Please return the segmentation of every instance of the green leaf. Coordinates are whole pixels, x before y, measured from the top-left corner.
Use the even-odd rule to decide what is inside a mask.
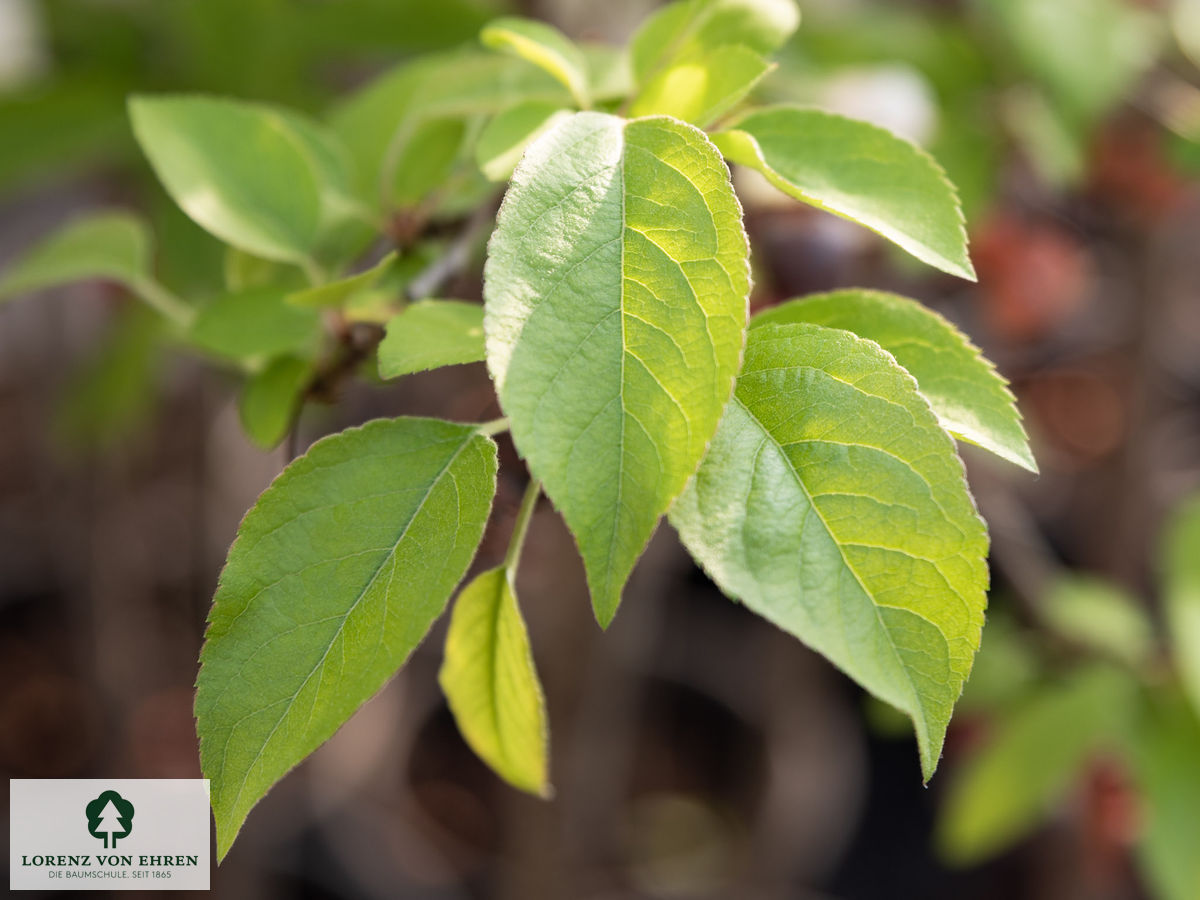
[[[196,222],[222,240],[252,254],[272,260],[302,264],[310,261],[331,228],[348,214],[349,174],[332,137],[295,113],[266,106],[200,96],[135,96],[128,103],[135,136],[170,196]]]
[[[250,376],[243,387],[238,403],[239,416],[246,433],[255,444],[265,449],[276,447],[288,433],[297,412],[301,396],[312,374],[312,364],[308,361],[291,355],[278,357],[260,371]]]
[[[1044,597],[1040,611],[1046,623],[1057,633],[1115,660],[1136,667],[1146,662],[1153,648],[1154,636],[1150,621],[1135,599],[1115,584],[1098,578],[1079,575],[1068,575],[1056,580]]]
[[[273,356],[314,345],[320,331],[320,319],[316,310],[299,308],[287,302],[284,291],[274,288],[258,288],[219,297],[199,308],[188,337],[194,345],[217,355],[236,360]]]
[[[793,0],[685,0],[668,5],[646,21],[637,32],[631,42],[631,57],[635,80],[640,85],[676,60],[687,58],[703,59],[716,48],[732,44],[742,44],[762,56],[771,54],[785,43],[799,25],[799,11]]]
[[[477,362],[485,359],[483,331],[483,307],[470,303],[446,300],[426,300],[412,304],[388,322],[385,336],[378,349],[379,373],[381,378],[388,379],[445,366]]]
[[[754,317],[752,326],[804,322],[843,329],[882,345],[918,382],[919,389],[929,402],[944,428],[956,437],[986,449],[1007,460],[1036,473],[1037,469],[1014,399],[1005,380],[970,341],[947,320],[916,302],[894,294],[854,289],[799,298],[765,310]]]
[[[504,17],[491,22],[481,31],[480,38],[484,46],[505,52],[528,61],[549,73],[569,90],[577,105],[584,109],[590,105],[587,77],[587,63],[580,49],[559,30],[543,22],[515,17]]]
[[[411,193],[421,186],[398,172],[414,165],[433,173],[434,182],[422,186],[431,191],[447,171],[445,163],[454,155],[446,151],[454,128],[462,129],[461,122],[429,127],[442,132],[422,138],[422,127],[435,120],[463,119],[470,116],[493,114],[524,100],[541,100],[566,105],[571,101],[569,93],[549,74],[523,60],[490,53],[471,51],[425,56],[391,70],[353,96],[333,113],[331,125],[350,151],[357,173],[356,194],[373,205],[397,203],[402,206],[414,201]],[[441,146],[440,155],[422,156],[411,146],[423,140]],[[395,185],[403,183],[408,196],[394,198]]]
[[[274,783],[327,739],[392,676],[426,634],[468,566],[481,537],[495,489],[495,444],[473,427],[430,419],[403,418],[371,422],[319,441],[283,471],[245,516],[223,571],[210,615],[197,685],[196,714],[202,769],[211,782],[219,859],[224,857],[249,811]]]
[[[937,163],[920,148],[876,126],[815,109],[781,106],[755,111],[740,119],[734,126],[713,136],[713,140],[729,160],[761,171],[774,186],[794,198],[863,225],[890,240],[920,260],[949,273],[973,280],[975,276],[967,251],[967,240],[956,192]]]
[[[730,393],[742,349],[749,283],[747,243],[725,165],[701,131],[675,120],[659,118],[628,121],[597,113],[578,113],[531,144],[514,175],[490,244],[485,273],[485,327],[488,363],[516,445],[574,533],[584,560],[596,616],[603,626],[612,621],[623,586],[658,521],[699,463]]]
[[[1193,900],[1200,895],[1200,817],[1200,773],[1196,764],[1200,756],[1200,720],[1182,698],[1166,694],[1140,723],[1134,734],[1134,765],[1141,794],[1143,823],[1139,838],[1138,857],[1154,896],[1160,900]]]
[[[445,660],[438,678],[462,734],[474,751],[498,774],[519,789],[545,797],[551,793],[547,778],[547,725],[543,692],[534,667],[527,631],[519,609],[509,569],[502,567],[483,572],[464,589],[456,600],[446,641]]]
[[[986,529],[975,511],[953,443],[939,424],[910,376],[876,345],[839,330],[804,324],[753,327],[735,392],[703,463],[669,516],[689,551],[725,593],[816,649],[874,695],[904,711],[914,722],[925,780],[936,767],[948,723],[979,644],[988,582]]]
[[[476,162],[483,174],[491,181],[500,182],[508,180],[528,145],[546,131],[570,115],[560,104],[544,101],[528,101],[506,109],[493,118],[482,131],[476,144],[475,153]]]
[[[374,286],[396,262],[398,254],[394,251],[384,256],[377,264],[361,272],[351,276],[288,294],[286,299],[292,306],[317,308],[342,306],[355,295]]]
[[[973,865],[1003,850],[1027,834],[1043,820],[1078,776],[1089,755],[1115,742],[1131,714],[1135,685],[1125,674],[1105,668],[1095,667],[1076,672],[1066,682],[1047,688],[1020,707],[1000,725],[996,737],[958,772],[942,808],[934,840],[941,856],[954,865]]]
[[[1185,501],[1172,516],[1164,534],[1161,566],[1165,616],[1174,664],[1178,670],[1182,684],[1196,711],[1200,715],[1200,494],[1194,494]]]
[[[715,48],[705,56],[682,60],[662,70],[648,81],[631,107],[631,116],[645,116],[658,114],[671,115],[704,128],[735,107],[754,87],[770,69],[771,65],[757,53],[742,45],[728,45]]]
[[[81,280],[100,279],[110,280],[133,286],[149,276],[150,268],[151,240],[147,227],[139,217],[123,212],[105,212],[75,220],[34,246],[21,258],[7,269],[0,281],[0,301],[22,294]]]

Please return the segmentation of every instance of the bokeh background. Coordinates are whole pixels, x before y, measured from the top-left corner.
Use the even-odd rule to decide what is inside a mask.
[[[941,832],[954,783],[1039,682],[1073,666],[1082,652],[1044,612],[1065,581],[1126,592],[1154,623],[1159,620],[1158,537],[1168,513],[1200,483],[1200,20],[1193,0],[803,0],[803,21],[763,96],[814,103],[886,125],[930,149],[962,190],[980,283],[971,285],[916,267],[864,230],[793,203],[739,173],[754,252],[755,306],[843,285],[886,288],[922,299],[963,327],[1015,385],[1041,468],[1040,478],[966,451],[971,486],[993,533],[993,588],[980,668],[953,723],[939,774],[923,788],[912,735],[819,657],[718,594],[663,525],[630,583],[620,615],[606,635],[595,626],[571,536],[547,507],[535,515],[519,586],[551,718],[553,803],[530,799],[503,786],[464,746],[435,684],[444,621],[385,691],[259,805],[212,883],[218,897],[457,898],[1137,898],[1162,896],[1135,864],[1147,817],[1136,777],[1118,754],[1087,754],[1020,839],[987,858],[954,859]],[[157,322],[119,288],[93,282],[0,306],[0,777],[198,777],[191,700],[205,613],[238,519],[289,458],[252,447],[237,424],[235,376],[162,344]],[[576,38],[622,42],[653,5],[639,0],[539,0],[0,0],[0,266],[75,214],[115,206],[143,210],[157,228],[159,274],[190,300],[220,290],[221,248],[172,206],[137,151],[123,109],[127,93],[189,89],[287,103],[319,116],[336,97],[418,52],[472,42],[488,17],[514,11],[548,19]],[[418,375],[390,385],[345,384],[335,404],[306,406],[296,445],[373,417],[412,413],[474,420],[496,413],[487,375],[480,364]],[[478,564],[499,560],[523,485],[519,460],[503,438],[500,497]],[[452,285],[454,296],[480,297],[478,259]]]

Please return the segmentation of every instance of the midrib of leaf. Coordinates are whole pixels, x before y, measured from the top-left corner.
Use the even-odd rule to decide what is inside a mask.
[[[509,584],[509,569],[502,569],[497,589],[494,594],[492,621],[492,640],[488,641],[488,667],[492,674],[492,689],[489,693],[489,708],[492,718],[492,723],[502,755],[509,766],[519,766],[519,760],[515,760],[511,754],[509,741],[503,727],[505,719],[500,708],[499,686],[500,682],[500,655],[498,651],[501,637],[500,623],[503,615],[504,593]]]
[[[393,564],[392,578],[396,552],[412,524],[418,517],[429,497],[467,446],[474,440],[477,432],[470,432],[433,479],[421,500],[403,526],[399,535],[391,545],[391,549],[381,561],[348,610],[341,617],[341,621],[330,639],[319,660],[291,696],[271,705],[285,704],[285,708],[262,743],[254,758],[245,770],[237,792],[228,808],[235,812],[250,774],[261,759],[264,752],[280,726],[290,713],[296,699],[319,669],[323,679],[325,662],[333,645],[342,634],[345,624],[358,607],[389,562]],[[244,719],[262,713],[261,709],[248,714],[233,724],[229,730],[222,748],[221,772],[224,772],[228,746],[238,726]],[[384,612],[382,618],[386,621],[388,598],[388,590],[383,594]],[[261,647],[244,661],[238,675],[261,649]],[[376,653],[383,642],[383,629],[372,653]],[[215,706],[229,686],[228,684],[212,705]],[[458,494],[457,482],[451,473],[451,479]],[[310,708],[309,723],[314,712]],[[242,611],[249,608],[249,602]],[[461,504],[456,503],[456,508],[460,508]],[[230,685],[236,679],[230,679]]]
[[[882,604],[878,603],[843,550],[843,544],[823,516],[815,500],[786,452],[786,447],[798,442],[791,442],[787,445],[777,442],[768,428],[735,393],[730,402],[738,405],[756,425],[764,436],[763,443],[775,446],[797,486],[805,498],[811,511],[836,547],[845,569],[849,572],[870,603],[878,626],[885,639],[899,670],[903,675],[913,704],[909,711],[920,718],[920,730],[923,737],[928,734],[928,724],[924,707],[920,700],[919,692],[887,627],[881,617],[879,611]],[[839,381],[858,391],[874,398],[885,399],[869,393],[824,371],[810,368],[815,373]],[[948,655],[951,647],[943,630],[935,623],[918,613],[914,613],[935,627],[946,643]],[[889,453],[893,457],[904,463],[928,488],[928,482],[908,463]],[[893,548],[880,548],[911,557],[911,553]],[[914,612],[904,607],[885,607],[908,613]],[[756,370],[756,374],[774,369],[765,368]],[[827,441],[845,447],[845,442]],[[773,367],[778,370],[784,367]],[[876,450],[881,448],[870,447]],[[935,565],[941,575],[940,569]]]

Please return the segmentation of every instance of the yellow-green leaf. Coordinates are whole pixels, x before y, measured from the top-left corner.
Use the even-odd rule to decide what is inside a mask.
[[[648,81],[629,110],[633,116],[667,114],[704,128],[731,110],[746,96],[772,67],[761,55],[746,47],[734,44],[715,48],[709,54],[681,60],[662,70]]]
[[[505,17],[489,23],[481,32],[480,39],[485,46],[506,52],[530,62],[546,71],[566,87],[581,108],[587,108],[590,104],[587,76],[587,63],[581,50],[555,27],[539,21],[514,17]]]
[[[948,273],[972,280],[976,277],[967,252],[967,239],[957,194],[939,164],[923,150],[885,130],[868,123],[809,108],[781,106],[752,111],[712,139],[730,161],[761,171],[776,188],[799,200],[858,223],[880,234],[917,258]]]
[[[460,594],[455,603],[445,647],[445,658],[439,679],[460,730],[472,749],[498,774],[519,789],[545,797],[551,792],[547,778],[547,724],[543,694],[534,666],[526,628],[519,609],[509,569],[501,567],[480,574]]]

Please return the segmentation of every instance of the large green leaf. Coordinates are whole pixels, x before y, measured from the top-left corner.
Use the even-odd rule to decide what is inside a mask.
[[[1200,493],[1188,498],[1173,515],[1163,538],[1162,579],[1165,613],[1173,660],[1185,689],[1196,711],[1200,716]]]
[[[1015,402],[1006,382],[970,341],[948,321],[915,301],[892,294],[855,289],[800,298],[769,309],[753,317],[752,326],[803,321],[849,331],[880,344],[917,380],[921,393],[926,397],[944,427],[958,438],[977,445],[1031,471],[1038,471]]]
[[[732,44],[741,44],[761,55],[773,53],[794,33],[799,23],[799,11],[793,0],[683,0],[664,7],[642,25],[631,42],[631,57],[635,80],[641,85],[675,61],[686,58],[704,59],[716,48]]]
[[[547,729],[544,699],[534,665],[525,624],[520,612],[509,568],[502,567],[483,572],[464,589],[456,600],[446,641],[445,658],[439,680],[460,729],[472,749],[501,776],[521,790],[545,796],[550,792],[547,777]]]
[[[480,39],[485,46],[506,52],[528,61],[549,73],[569,90],[577,105],[583,108],[590,106],[586,61],[581,50],[557,29],[543,22],[515,17],[504,17],[488,24],[481,32]]]
[[[330,230],[350,212],[348,164],[331,136],[296,113],[267,106],[201,96],[136,96],[128,103],[135,136],[169,194],[192,219],[219,238],[250,253],[271,260],[302,263],[311,259]]]
[[[485,357],[483,331],[483,308],[477,304],[445,300],[426,300],[412,304],[388,322],[385,336],[378,349],[379,373],[382,378],[394,378],[433,368],[482,361]]]
[[[487,518],[495,486],[495,444],[471,426],[426,419],[378,420],[319,441],[275,480],[243,520],[220,580],[210,615],[197,686],[196,713],[203,773],[211,779],[219,858],[224,857],[250,809],[276,781],[336,731],[401,666],[441,612],[475,552]]]
[[[1127,674],[1101,667],[1075,672],[1067,682],[1042,689],[999,725],[997,736],[958,772],[942,809],[935,840],[942,857],[957,865],[972,865],[1002,850],[1024,836],[1045,818],[1072,782],[1082,775],[1081,769],[1090,754],[1110,748],[1128,722],[1136,687]]]
[[[605,626],[615,613],[624,583],[660,518],[697,466],[729,396],[742,349],[749,281],[746,238],[725,165],[701,131],[673,119],[657,118],[628,121],[597,113],[578,113],[531,144],[515,173],[490,245],[485,277],[487,360],[516,445],[574,533],[583,556],[597,619]]]
[[[734,44],[715,48],[705,56],[683,59],[664,69],[648,81],[631,107],[631,116],[641,116],[660,114],[673,116],[704,127],[729,111],[744,98],[772,67],[763,57],[744,46]]]
[[[25,293],[81,280],[106,279],[134,286],[150,275],[151,239],[147,228],[140,218],[125,212],[106,212],[88,216],[74,221],[34,246],[20,259],[6,270],[0,281],[0,301]]]
[[[925,779],[936,767],[948,722],[979,644],[985,605],[987,535],[967,490],[956,450],[909,375],[876,345],[843,331],[803,323],[752,328],[736,390],[700,469],[670,514],[688,550],[725,592],[822,653],[873,694],[908,714],[914,721]]]
[[[866,226],[923,261],[946,272],[972,280],[975,276],[967,251],[967,239],[957,195],[940,166],[922,149],[876,126],[816,109],[780,106],[752,112],[712,138],[729,160],[761,171],[773,185],[794,198]]]

